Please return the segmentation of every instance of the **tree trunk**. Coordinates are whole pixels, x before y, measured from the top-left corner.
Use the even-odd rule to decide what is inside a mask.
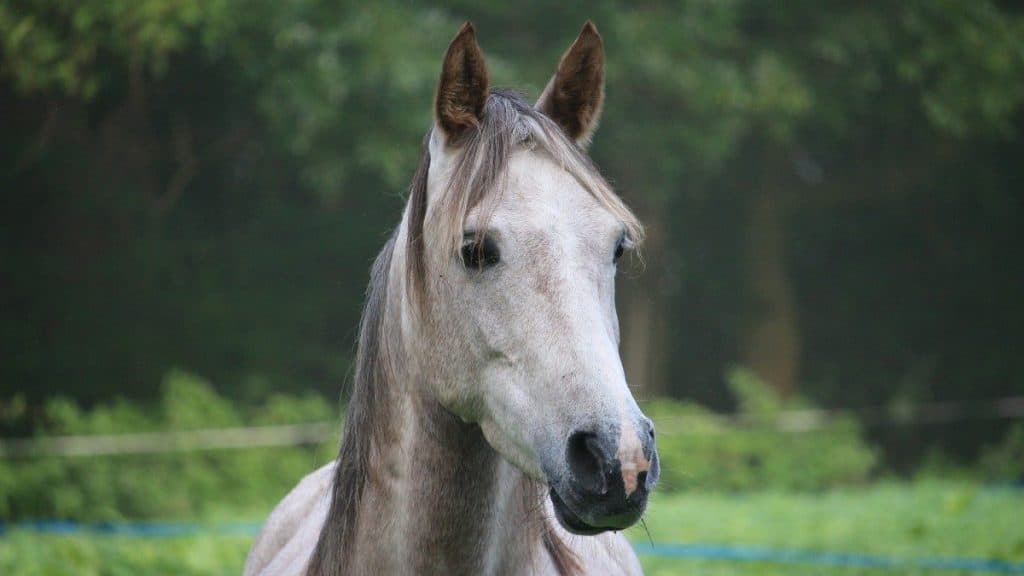
[[[801,346],[797,311],[792,284],[787,274],[784,225],[786,184],[781,176],[788,162],[775,158],[765,162],[762,172],[765,176],[749,201],[746,278],[749,320],[741,339],[741,361],[784,397],[792,396],[798,389]]]
[[[637,263],[629,263],[623,258],[622,274],[630,279],[619,283],[622,289],[622,357],[627,380],[640,400],[671,394],[671,390],[664,378],[666,364],[665,327],[666,307],[665,296],[657,266],[652,264],[662,258],[659,224],[651,218],[647,227],[648,235],[643,252],[648,265],[645,269]]]
[[[652,364],[656,361],[652,356],[651,338],[654,323],[652,318],[654,306],[648,293],[636,286],[624,293],[623,316],[622,355],[628,383],[645,399],[664,393],[663,388],[653,376]]]

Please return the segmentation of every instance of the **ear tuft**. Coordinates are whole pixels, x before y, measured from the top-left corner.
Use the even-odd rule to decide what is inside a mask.
[[[535,106],[561,126],[568,136],[581,145],[587,144],[596,128],[599,120],[604,97],[604,57],[603,40],[592,22],[588,20],[584,25],[577,39],[563,55],[556,71]]]
[[[488,95],[488,75],[483,54],[478,45],[474,26],[468,20],[461,28],[449,45],[444,60],[440,79],[435,98],[435,120],[449,143],[456,141],[466,130],[479,124]]]

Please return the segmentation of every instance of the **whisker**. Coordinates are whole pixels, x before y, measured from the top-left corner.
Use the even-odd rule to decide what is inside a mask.
[[[654,542],[643,515],[641,515],[640,522],[648,538],[649,543],[653,548]]]

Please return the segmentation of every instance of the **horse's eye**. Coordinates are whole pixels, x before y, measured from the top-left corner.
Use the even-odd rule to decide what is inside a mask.
[[[629,239],[627,235],[623,233],[620,237],[616,245],[613,256],[613,262],[617,263],[624,253],[626,249]]]
[[[475,269],[483,269],[496,265],[500,260],[500,252],[496,243],[490,238],[486,236],[479,238],[475,235],[470,236],[468,233],[461,250],[461,254],[463,263],[466,268]]]

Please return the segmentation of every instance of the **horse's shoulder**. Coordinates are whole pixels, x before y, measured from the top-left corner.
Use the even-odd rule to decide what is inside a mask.
[[[254,541],[245,563],[244,576],[271,574],[300,573],[315,545],[329,506],[329,494],[336,463],[332,462],[305,476],[271,512]]]

